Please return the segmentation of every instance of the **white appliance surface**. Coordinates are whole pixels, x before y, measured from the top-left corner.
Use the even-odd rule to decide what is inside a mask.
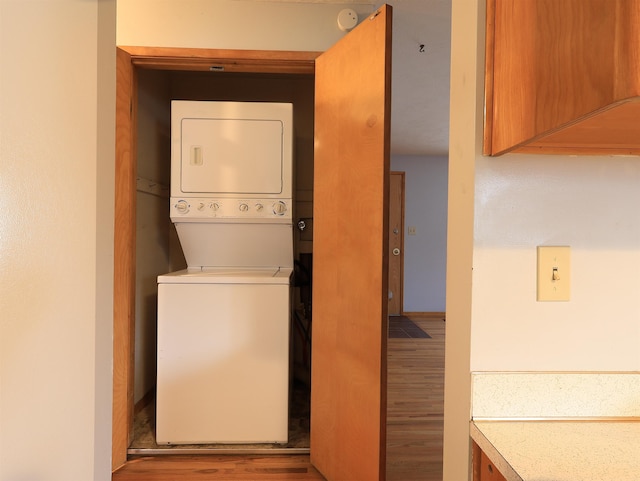
[[[238,284],[242,283],[251,284],[288,284],[293,270],[292,268],[256,268],[212,267],[213,268],[191,269],[186,269],[158,276],[158,283],[191,284],[215,283],[232,284]]]
[[[188,268],[215,267],[252,267],[256,266],[265,267],[273,266],[282,267],[293,267],[293,237],[292,224],[282,224],[274,223],[266,224],[199,222],[181,222],[175,224]]]
[[[171,198],[208,196],[222,198],[262,197],[292,199],[292,166],[293,134],[292,119],[293,105],[288,103],[197,101],[173,100],[172,105],[172,135]]]
[[[182,271],[158,277],[158,365],[156,439],[159,444],[261,443],[286,443],[288,439],[290,292],[290,276],[293,269],[226,269],[220,268],[200,272]]]
[[[195,193],[212,192],[236,194],[258,193],[281,194],[283,189],[283,122],[279,120],[229,119],[201,118],[183,118],[181,124],[181,191],[185,193]],[[252,162],[257,158],[261,159],[259,163]]]

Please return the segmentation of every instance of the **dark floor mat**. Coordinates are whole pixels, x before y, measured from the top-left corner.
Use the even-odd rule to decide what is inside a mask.
[[[389,316],[389,338],[432,338],[410,319],[404,316]]]

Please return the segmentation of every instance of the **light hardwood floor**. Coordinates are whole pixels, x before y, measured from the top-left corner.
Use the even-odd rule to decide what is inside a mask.
[[[432,339],[388,339],[388,408],[387,441],[387,481],[442,481],[442,458],[445,322],[440,318],[417,317],[410,318],[430,335]],[[309,455],[206,455],[202,456],[167,456],[139,458],[131,461],[113,475],[113,481],[168,481],[178,480],[211,481],[222,480],[255,481],[269,480],[286,481],[324,481],[323,477],[309,464]]]
[[[170,455],[151,458],[140,458],[130,461],[113,475],[113,481],[257,481],[265,480],[278,481],[325,481],[324,477],[317,472],[309,462],[309,455],[266,455],[262,456],[213,455],[177,456]]]
[[[410,318],[433,338],[429,339],[388,339],[388,401],[387,424],[387,481],[442,481],[442,446],[444,414],[444,353],[445,323],[442,318],[412,317]]]

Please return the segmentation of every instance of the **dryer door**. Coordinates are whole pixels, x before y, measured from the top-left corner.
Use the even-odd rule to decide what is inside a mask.
[[[291,197],[292,149],[292,103],[188,101],[173,100],[172,105],[172,168],[171,191],[173,197],[210,195],[216,197]]]
[[[280,194],[282,190],[283,167],[282,163],[283,139],[283,124],[277,120],[227,119],[182,119],[181,174],[181,190],[186,193],[224,193],[240,195],[258,193]]]

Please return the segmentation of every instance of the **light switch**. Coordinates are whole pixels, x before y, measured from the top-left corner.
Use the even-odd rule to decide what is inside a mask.
[[[570,301],[570,247],[566,246],[537,246],[537,301]]]

